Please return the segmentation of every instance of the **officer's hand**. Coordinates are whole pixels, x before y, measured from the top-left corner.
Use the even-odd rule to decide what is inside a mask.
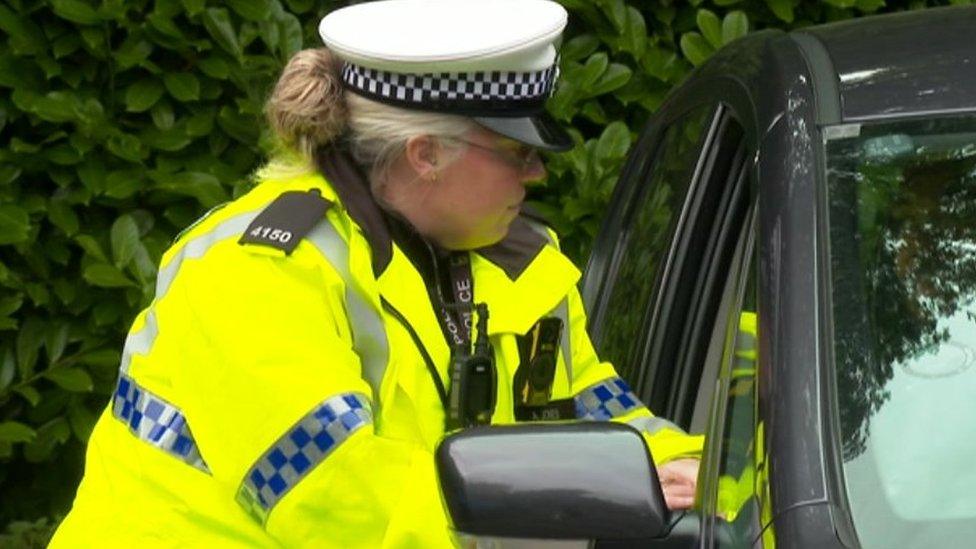
[[[698,472],[701,460],[692,458],[685,458],[671,461],[663,464],[657,469],[658,475],[664,493],[666,506],[671,510],[681,510],[690,508],[694,501]]]

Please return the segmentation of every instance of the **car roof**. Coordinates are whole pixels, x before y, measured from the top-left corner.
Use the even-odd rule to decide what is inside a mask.
[[[796,32],[813,36],[825,48],[832,67],[818,67],[833,72],[839,95],[841,116],[844,121],[901,116],[931,112],[946,112],[976,109],[976,5],[950,8],[916,10],[808,28]],[[816,74],[818,66],[810,69]]]

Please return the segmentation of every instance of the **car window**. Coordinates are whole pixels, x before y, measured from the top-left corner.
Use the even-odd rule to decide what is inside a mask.
[[[656,152],[650,173],[645,180],[636,182],[641,188],[637,191],[633,212],[616,249],[611,263],[613,271],[608,278],[611,285],[605,308],[601,314],[602,322],[594,339],[601,358],[614,363],[621,376],[633,385],[637,385],[637,345],[643,337],[640,329],[645,318],[656,277],[670,245],[700,156],[701,144],[709,126],[714,107],[704,106],[691,111],[668,128]]]
[[[976,452],[976,233],[976,116],[876,123],[837,128],[827,146],[827,177],[832,305],[833,369],[846,493],[857,536],[864,547],[971,547],[976,529],[976,469],[971,465]]]
[[[716,498],[714,504],[717,528],[721,530],[715,537],[717,547],[751,547],[761,531],[761,519],[760,502],[764,500],[759,486],[765,486],[765,469],[759,461],[762,456],[763,426],[757,422],[757,400],[758,334],[757,310],[758,262],[757,253],[753,251],[746,271],[741,301],[734,311],[729,323],[732,327],[728,334],[720,382],[725,389],[716,394],[724,401],[724,417],[720,414],[722,426],[718,455]]]

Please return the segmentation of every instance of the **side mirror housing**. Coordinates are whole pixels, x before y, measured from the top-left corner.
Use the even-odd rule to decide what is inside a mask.
[[[569,540],[631,540],[656,538],[664,534],[670,518],[645,441],[637,431],[625,425],[607,422],[562,423],[472,428],[449,436],[437,448],[436,461],[443,496],[456,531],[462,535],[495,538]]]

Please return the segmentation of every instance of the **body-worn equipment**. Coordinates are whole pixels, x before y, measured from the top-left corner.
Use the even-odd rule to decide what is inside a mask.
[[[437,547],[451,544],[431,454],[446,429],[442,391],[450,388],[451,351],[419,265],[390,234],[389,226],[348,159],[333,150],[322,158],[324,174],[261,183],[253,191],[211,214],[188,231],[163,256],[154,300],[136,319],[126,341],[116,395],[96,425],[89,444],[85,475],[73,508],[53,539],[52,547],[157,545],[164,546],[220,546]],[[476,302],[491,310],[484,334],[491,343],[497,389],[490,419],[495,424],[516,422],[518,405],[544,406],[559,401],[572,402],[573,417],[628,422],[644,432],[657,462],[700,452],[701,438],[687,436],[667,421],[651,415],[609,365],[598,360],[586,334],[584,311],[575,285],[580,273],[559,251],[552,234],[524,216],[513,223],[508,238],[494,246],[468,253]],[[516,374],[524,360],[539,360],[540,353],[547,357],[536,380],[530,372],[528,400],[516,396]],[[315,224],[279,218],[283,200],[321,217]],[[531,337],[534,329],[542,339],[534,351],[520,352],[520,338]]]

